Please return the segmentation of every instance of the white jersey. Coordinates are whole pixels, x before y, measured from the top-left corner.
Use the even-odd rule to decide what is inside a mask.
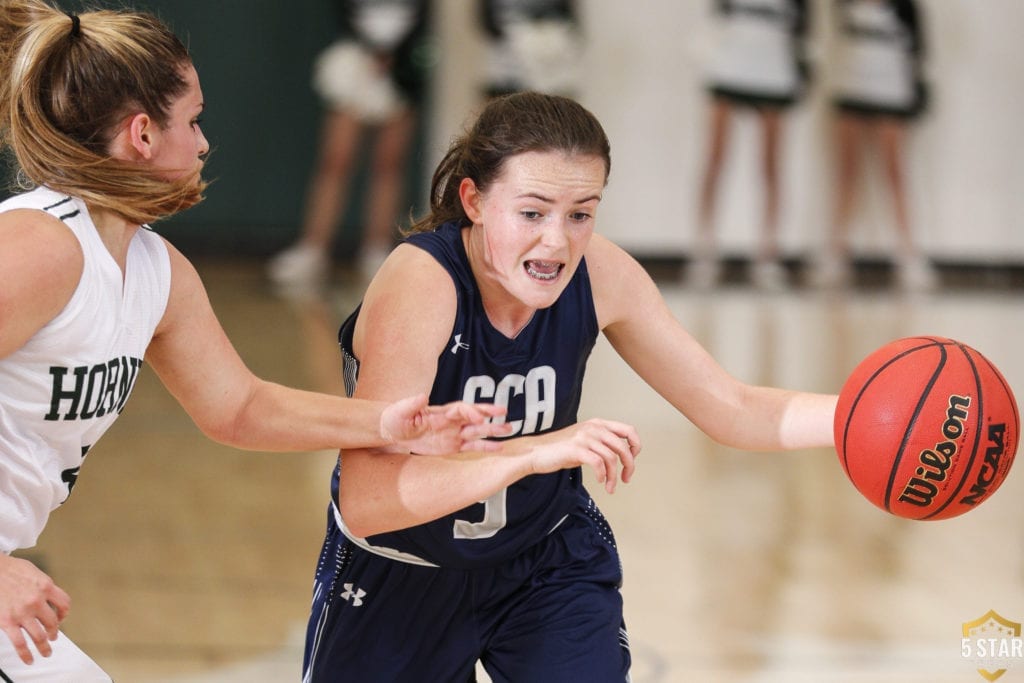
[[[68,497],[87,452],[119,415],[137,378],[147,348],[166,307],[170,289],[170,259],[163,238],[143,227],[130,242],[124,274],[104,245],[82,201],[43,187],[0,202],[0,212],[23,207],[42,210],[62,220],[76,236],[84,253],[83,271],[75,292],[63,310],[9,357],[0,359],[0,551],[5,552],[34,545],[51,512]]]

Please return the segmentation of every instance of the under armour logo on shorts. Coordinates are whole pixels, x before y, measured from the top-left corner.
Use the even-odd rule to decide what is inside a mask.
[[[364,590],[357,588],[353,592],[354,584],[350,583],[343,584],[345,591],[339,596],[346,601],[351,601],[352,605],[356,607],[361,606],[363,602],[362,598],[366,596],[366,592]]]

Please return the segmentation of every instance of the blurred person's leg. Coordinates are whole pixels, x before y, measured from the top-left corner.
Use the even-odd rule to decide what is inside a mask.
[[[909,289],[927,289],[935,285],[935,275],[931,265],[917,246],[910,218],[905,163],[905,147],[907,135],[907,123],[898,117],[880,117],[876,125],[879,145],[884,166],[884,171],[891,198],[897,232],[897,242],[895,258],[896,274],[900,285]]]
[[[832,222],[821,253],[814,264],[811,276],[812,284],[824,287],[843,286],[849,284],[852,278],[849,248],[849,228],[857,194],[861,169],[861,153],[868,136],[868,125],[863,117],[839,111],[836,115],[835,128],[835,168]]]
[[[697,231],[691,263],[689,267],[687,279],[693,286],[704,287],[714,285],[718,280],[720,266],[715,242],[714,229],[715,210],[721,171],[728,145],[730,120],[733,108],[732,104],[720,97],[712,97],[709,110],[707,149],[699,199],[699,207]]]
[[[325,117],[321,134],[320,155],[309,186],[301,241],[306,244],[324,249],[329,249],[339,222],[347,196],[361,134],[362,125],[354,115],[344,111],[332,111]]]
[[[779,260],[778,227],[781,200],[780,157],[783,129],[783,113],[778,107],[764,107],[759,110],[762,132],[762,155],[761,159],[764,197],[762,231],[753,266],[752,275],[754,282],[759,286],[767,288],[776,288],[785,284],[785,273]]]
[[[407,164],[416,129],[417,115],[413,109],[407,109],[383,124],[378,131],[374,147],[366,220],[359,257],[360,272],[367,277],[372,276],[390,251],[394,244],[396,226],[400,219],[400,203],[404,194]]]
[[[363,126],[355,116],[345,110],[331,110],[323,119],[319,147],[319,153],[308,188],[300,238],[295,244],[273,258],[268,271],[275,281],[286,284],[312,281],[323,276],[330,260],[331,245],[347,199],[350,182]]]
[[[848,252],[849,229],[857,196],[862,163],[861,152],[868,141],[869,125],[862,117],[841,114],[836,122],[837,144],[837,168],[834,218],[829,243],[829,251],[846,256]]]

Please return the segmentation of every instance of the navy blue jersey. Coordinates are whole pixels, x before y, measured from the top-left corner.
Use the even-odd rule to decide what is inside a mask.
[[[458,225],[450,222],[434,232],[412,235],[406,242],[430,253],[450,273],[456,289],[457,309],[450,339],[438,358],[437,372],[430,396],[432,405],[458,400],[477,403],[496,403],[507,407],[507,419],[514,427],[512,436],[543,433],[576,423],[586,362],[595,344],[598,328],[586,262],[582,261],[567,288],[552,307],[538,311],[515,339],[509,339],[491,325],[482,305],[479,291],[470,268]],[[588,497],[582,486],[580,467],[554,473],[528,476],[488,499],[431,522],[408,529],[371,536],[365,540],[373,551],[393,557],[392,549],[441,566],[466,568],[493,565],[518,554],[556,528],[573,508],[587,503]],[[358,363],[350,346],[359,308],[343,324],[339,334],[349,382],[356,378]],[[337,501],[339,472],[344,475],[344,454],[332,480],[332,495]]]

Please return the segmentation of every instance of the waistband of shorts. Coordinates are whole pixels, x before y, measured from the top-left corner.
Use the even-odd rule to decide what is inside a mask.
[[[398,550],[370,544],[366,539],[355,535],[347,528],[336,504],[332,500],[331,507],[335,522],[343,535],[356,546],[368,552],[389,559],[415,565],[431,567],[438,567],[440,566],[410,553],[406,553]]]

